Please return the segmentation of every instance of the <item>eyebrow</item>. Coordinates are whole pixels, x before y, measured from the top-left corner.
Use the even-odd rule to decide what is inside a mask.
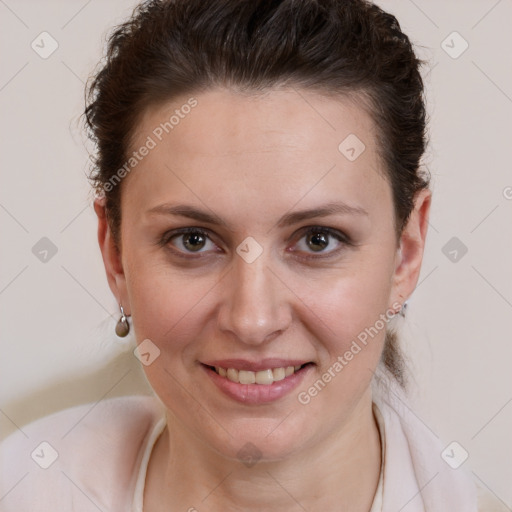
[[[350,215],[362,215],[367,216],[369,215],[367,211],[361,207],[351,206],[345,203],[339,202],[329,203],[321,207],[287,213],[278,221],[277,226],[280,227],[286,227],[314,217],[324,217],[337,214]]]
[[[321,207],[291,212],[284,215],[280,218],[276,225],[279,227],[286,227],[311,218],[320,217],[324,217],[337,214],[350,215],[360,215],[369,216],[368,212],[361,207],[353,206],[340,202],[332,202]],[[212,212],[203,211],[191,206],[183,204],[174,205],[172,204],[163,204],[148,210],[148,213],[152,213],[179,216],[193,219],[200,222],[227,227],[227,223],[218,216]]]

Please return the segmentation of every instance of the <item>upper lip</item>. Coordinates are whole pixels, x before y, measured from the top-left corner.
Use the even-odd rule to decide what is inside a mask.
[[[240,370],[254,371],[255,372],[270,369],[284,367],[303,365],[313,361],[301,359],[268,358],[256,361],[252,361],[244,359],[236,359],[233,358],[229,359],[201,361],[204,365],[216,367],[220,367],[226,369],[232,368]]]

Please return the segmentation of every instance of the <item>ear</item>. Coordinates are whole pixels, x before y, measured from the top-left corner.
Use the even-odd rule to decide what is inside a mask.
[[[391,297],[394,302],[402,305],[409,297],[413,292],[417,284],[421,269],[428,226],[432,194],[430,190],[426,189],[418,192],[415,198],[414,208],[404,229],[401,235],[397,252],[396,263],[393,279],[393,285]]]
[[[105,205],[105,198],[97,198],[94,202],[94,209],[98,218],[98,240],[107,276],[109,286],[116,299],[118,304],[122,304],[125,314],[130,315],[130,308],[127,291],[125,276],[122,265],[120,252],[114,241],[107,217]]]

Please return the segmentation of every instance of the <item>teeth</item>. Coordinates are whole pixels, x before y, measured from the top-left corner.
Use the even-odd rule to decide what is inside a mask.
[[[273,375],[273,371],[270,369],[262,371],[259,371],[255,373],[255,381],[257,384],[268,385],[272,384],[274,380]]]
[[[226,377],[229,381],[245,384],[251,384],[270,385],[274,382],[280,381],[298,371],[302,365],[298,365],[264,370],[255,372],[244,370],[239,370],[232,368],[226,369],[219,367],[215,367],[215,371],[222,377]]]
[[[272,370],[273,376],[273,380],[275,381],[279,381],[284,379],[285,377],[285,369],[283,368],[276,368]]]
[[[239,374],[238,370],[230,368],[230,369],[227,370],[227,378],[230,380],[234,382],[239,382]]]
[[[255,373],[251,371],[241,370],[238,373],[238,379],[241,384],[253,384],[256,382]]]

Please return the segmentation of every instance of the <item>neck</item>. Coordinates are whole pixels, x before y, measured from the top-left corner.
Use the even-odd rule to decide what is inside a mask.
[[[186,429],[173,422],[164,431],[154,448],[148,468],[144,501],[144,511],[207,509],[211,511],[231,512],[242,508],[246,511],[299,510],[298,506],[308,511],[333,510],[348,510],[356,512],[366,512],[370,510],[380,474],[381,450],[379,431],[372,411],[371,396],[368,392],[341,431],[333,433],[321,441],[285,460],[273,461],[260,461],[252,467],[245,467],[240,462],[227,459],[209,449]]]

